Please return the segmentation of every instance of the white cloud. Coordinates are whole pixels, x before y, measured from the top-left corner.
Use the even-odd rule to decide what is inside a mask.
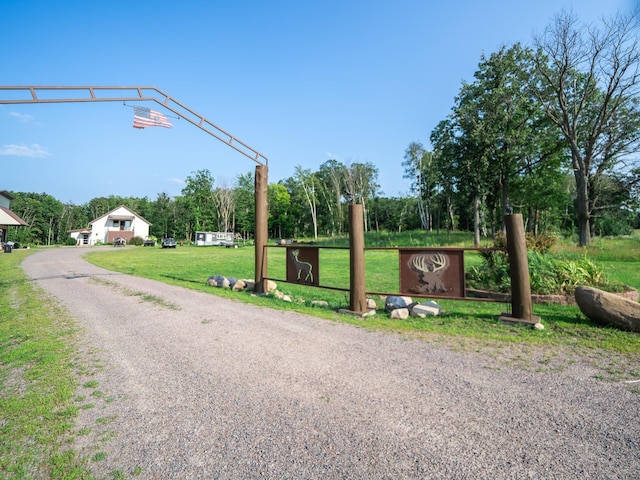
[[[23,157],[38,158],[45,158],[51,155],[45,148],[35,143],[27,146],[25,145],[18,145],[12,144],[0,146],[0,155],[13,156]]]
[[[181,185],[186,183],[185,182],[183,179],[175,178],[171,178],[167,180],[169,181],[169,182]]]
[[[33,121],[35,119],[31,115],[18,113],[19,112],[13,112],[13,111],[9,113],[9,115],[16,118],[25,123]]]

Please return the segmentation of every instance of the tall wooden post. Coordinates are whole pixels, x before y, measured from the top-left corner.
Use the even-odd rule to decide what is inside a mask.
[[[365,272],[364,245],[364,237],[363,208],[361,204],[353,204],[349,206],[349,232],[350,254],[350,310],[355,313],[363,313],[367,312],[366,295]]]
[[[511,281],[512,306],[512,310],[511,314],[503,314],[500,319],[506,322],[515,322],[535,324],[540,322],[540,318],[533,315],[532,308],[531,292],[528,265],[526,241],[522,216],[521,214],[510,214],[504,216],[507,238],[507,247],[509,260]]]
[[[267,251],[266,247],[268,239],[268,169],[266,165],[257,165],[255,171],[255,287],[254,291],[257,293],[265,293],[265,278],[268,274],[267,269]]]

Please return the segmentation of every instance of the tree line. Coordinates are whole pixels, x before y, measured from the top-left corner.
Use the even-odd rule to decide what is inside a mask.
[[[46,245],[71,243],[69,231],[85,227],[93,220],[123,204],[151,223],[150,235],[157,238],[172,237],[182,240],[193,240],[196,231],[218,231],[239,233],[248,240],[255,234],[254,174],[250,172],[237,176],[233,185],[217,184],[209,169],[203,169],[190,173],[179,196],[171,197],[165,193],[159,193],[156,198],[111,196],[94,198],[82,205],[64,203],[45,193],[10,192],[14,198],[10,208],[28,223],[30,227],[10,227],[9,238],[22,244]],[[328,160],[315,172],[296,166],[294,176],[268,186],[269,217],[268,221],[269,235],[273,238],[318,237],[344,235],[348,230],[346,204],[359,203],[364,205],[367,230],[398,230],[419,228],[418,218],[412,211],[416,203],[414,198],[383,198],[379,196],[378,171],[372,163],[354,163],[348,166],[336,160]]]
[[[522,212],[527,230],[534,234],[549,232],[576,235],[578,245],[586,246],[594,236],[624,234],[640,227],[639,202],[640,169],[637,156],[640,139],[640,49],[636,36],[638,16],[620,14],[597,25],[582,26],[573,14],[562,11],[528,47],[518,43],[481,58],[472,82],[463,82],[450,113],[430,133],[431,151],[420,142],[411,142],[404,153],[404,177],[411,181],[411,193],[403,197],[385,197],[380,190],[377,168],[370,162],[346,164],[333,159],[322,163],[316,171],[296,166],[291,177],[268,186],[269,217],[268,226],[271,238],[334,236],[347,233],[347,204],[363,204],[365,231],[440,230],[473,230],[476,244],[501,230],[504,212]],[[90,221],[123,204],[151,222],[150,234],[154,236],[192,240],[196,231],[232,231],[251,239],[254,233],[254,181],[252,172],[237,176],[233,185],[217,184],[209,171],[205,169],[190,173],[179,196],[172,197],[160,192],[155,199],[115,196],[95,198],[80,206],[65,204],[46,194],[13,192],[12,209],[32,226],[10,230],[10,238],[25,243],[50,244],[67,242],[69,229],[84,228]]]

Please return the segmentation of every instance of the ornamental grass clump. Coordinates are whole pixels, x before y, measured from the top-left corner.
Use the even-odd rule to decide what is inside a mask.
[[[548,295],[572,295],[577,286],[584,285],[612,292],[624,291],[624,285],[609,280],[605,275],[602,268],[586,257],[573,260],[563,260],[555,257],[548,252],[553,245],[553,242],[545,240],[530,243],[528,238],[527,245],[528,249],[527,253],[531,288],[531,294]],[[492,292],[507,293],[511,291],[508,256],[505,251],[491,251],[482,253],[483,260],[481,265],[474,267],[467,273],[467,286],[471,288],[485,290]],[[502,239],[497,239],[496,246],[504,247]]]

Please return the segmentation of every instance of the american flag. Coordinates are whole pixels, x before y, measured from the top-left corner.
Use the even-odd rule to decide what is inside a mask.
[[[160,126],[168,128],[172,128],[172,123],[168,121],[168,117],[158,112],[145,107],[134,107],[134,120],[133,127],[141,129],[152,126]]]

